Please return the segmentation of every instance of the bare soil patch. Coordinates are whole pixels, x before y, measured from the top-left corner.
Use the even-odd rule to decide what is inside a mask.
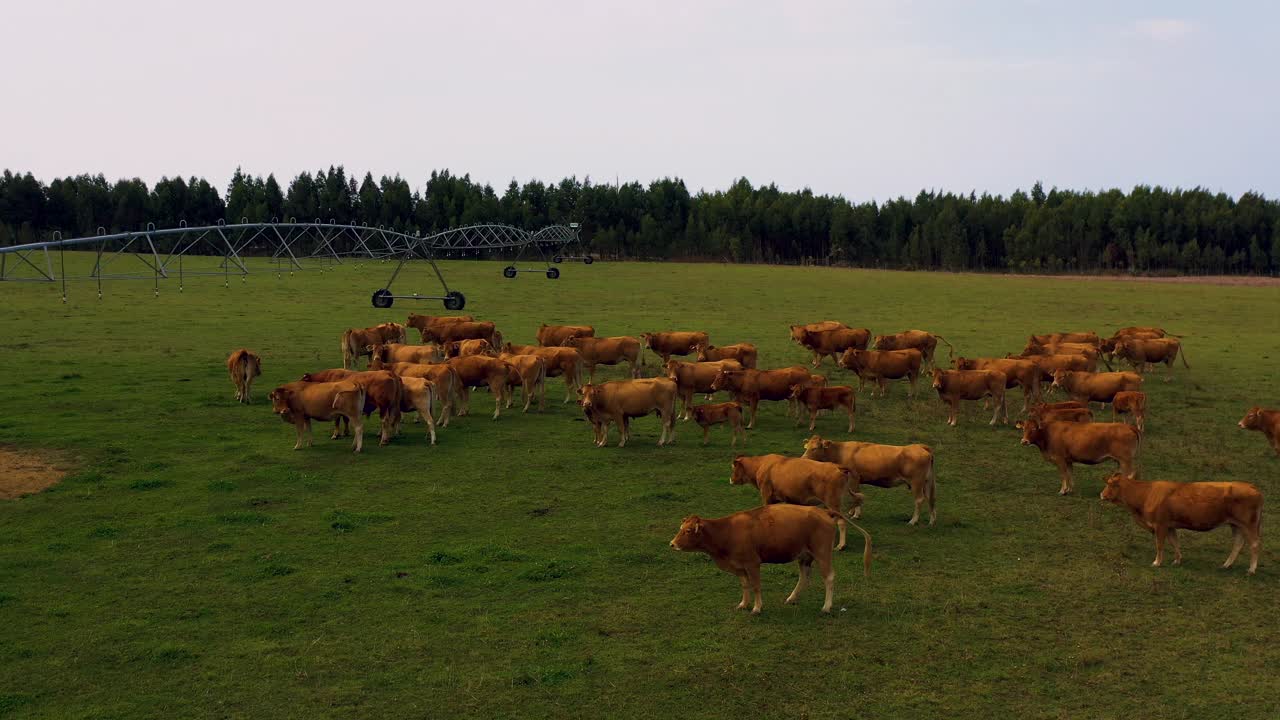
[[[27,450],[0,447],[0,500],[8,500],[39,492],[61,481],[67,474],[66,465],[54,457]]]

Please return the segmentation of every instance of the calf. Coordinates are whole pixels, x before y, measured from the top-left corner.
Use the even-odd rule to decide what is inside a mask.
[[[869,351],[850,348],[839,358],[838,365],[852,371],[859,377],[859,391],[868,378],[872,379],[880,390],[882,398],[887,394],[886,380],[906,379],[909,385],[908,398],[913,399],[924,355],[918,350],[913,349],[886,351]]]
[[[709,437],[710,426],[725,423],[730,424],[732,440],[731,446],[735,447],[740,434],[745,446],[746,436],[741,417],[741,405],[737,402],[731,401],[717,404],[703,404],[695,405],[690,408],[691,417],[703,430],[704,434],[703,445],[707,445]]]
[[[365,395],[364,387],[353,381],[343,380],[335,382],[293,382],[278,387],[269,394],[274,412],[285,421],[295,426],[297,441],[293,450],[312,445],[311,424],[312,419],[324,421],[341,417],[347,418],[355,428],[353,447],[354,452],[360,452],[362,448]],[[336,421],[332,440],[340,437]]]
[[[936,346],[939,340],[949,347],[949,356],[953,356],[954,350],[950,343],[940,336],[925,331],[915,330],[908,330],[896,334],[876,336],[872,347],[877,350],[896,350],[915,349],[921,352],[923,361],[932,365]]]
[[[843,509],[844,498],[847,494],[852,500],[852,507],[860,508],[864,497],[851,488],[857,481],[855,472],[833,463],[788,457],[778,454],[759,456],[738,456],[732,461],[730,483],[734,485],[750,484],[759,490],[762,505],[785,503],[800,505],[820,505],[836,512],[839,540],[835,550],[840,551],[846,546],[847,518]],[[869,547],[869,536],[859,527],[866,538]]]
[[[401,407],[401,419],[404,413],[417,411],[419,420],[425,419],[428,429],[428,435],[431,445],[436,445],[436,424],[433,414],[434,389],[432,383],[424,378],[412,377],[400,377],[403,388]],[[396,422],[395,435],[400,433],[400,422]]]
[[[226,365],[231,379],[235,387],[235,398],[239,403],[247,404],[251,403],[250,394],[254,379],[261,374],[261,360],[257,354],[247,349],[239,349],[232,352],[226,361]]]
[[[1249,430],[1261,431],[1276,452],[1280,455],[1280,410],[1266,409],[1255,406],[1249,410],[1246,414],[1238,423],[1239,428]]]
[[[670,361],[670,355],[677,355],[686,356],[694,353],[699,345],[709,344],[709,338],[706,332],[693,332],[673,331],[671,332],[641,333],[641,340],[645,346],[660,356],[663,365]]]
[[[554,325],[541,324],[536,334],[536,340],[539,345],[545,347],[559,346],[564,345],[566,340],[575,337],[589,337],[594,336],[595,331],[592,326]]]
[[[572,400],[575,390],[581,387],[584,362],[581,355],[575,348],[561,347],[545,347],[529,345],[519,345],[508,343],[501,349],[503,353],[518,355],[534,355],[543,359],[546,364],[546,377],[564,377],[566,389],[565,404]]]
[[[806,368],[799,366],[793,366],[788,368],[769,370],[747,369],[722,369],[713,380],[710,390],[715,391],[724,390],[730,392],[736,400],[748,406],[751,412],[751,418],[747,428],[754,428],[758,413],[758,405],[761,400],[772,401],[790,401],[791,387],[797,384],[809,384],[810,376]]]
[[[459,395],[461,383],[459,377],[452,367],[446,364],[425,364],[403,363],[380,364],[375,360],[374,369],[387,369],[402,378],[414,377],[424,379],[432,383],[435,390],[435,399],[440,400],[441,408],[437,421],[446,428],[457,406],[454,399]]]
[[[508,374],[507,407],[511,407],[514,387],[518,384],[522,389],[524,400],[524,406],[522,412],[527,412],[535,391],[539,396],[539,411],[545,410],[545,389],[546,363],[541,357],[530,355],[515,355],[504,353],[498,357],[510,366],[512,371]]]
[[[1138,372],[1149,366],[1162,362],[1166,366],[1165,381],[1169,380],[1174,361],[1180,356],[1185,368],[1189,368],[1179,338],[1157,338],[1145,339],[1133,337],[1122,337],[1116,341],[1114,348],[1114,356],[1124,359]]]
[[[1133,471],[1140,445],[1141,435],[1137,429],[1122,423],[1084,423],[1055,421],[1042,424],[1031,418],[1023,423],[1024,433],[1021,442],[1024,446],[1036,445],[1044,459],[1059,468],[1061,479],[1060,496],[1073,492],[1073,463],[1093,465],[1109,459],[1117,461],[1122,472],[1129,473]]]
[[[361,385],[364,390],[365,403],[363,412],[366,417],[376,409],[380,417],[380,445],[387,445],[400,421],[403,387],[396,374],[383,370],[358,371],[343,369],[331,369],[323,371],[303,374],[301,382],[333,382],[341,380],[351,380]],[[335,432],[339,431],[339,422],[342,427],[342,435],[350,431],[349,418],[342,416],[335,418]]]
[[[695,393],[709,394],[713,393],[712,384],[719,372],[725,369],[737,370],[743,368],[737,361],[729,360],[714,362],[685,362],[671,359],[666,365],[666,377],[676,383],[678,395],[682,402],[682,417],[686,419],[690,416],[689,410]]]
[[[349,369],[353,367],[358,358],[370,355],[372,346],[384,343],[404,343],[406,339],[404,326],[397,323],[384,323],[373,327],[360,329],[349,329],[343,332],[341,339],[341,349],[344,369]]]
[[[1041,372],[1036,363],[1030,360],[1014,358],[978,358],[970,359],[959,357],[954,359],[954,368],[961,370],[995,370],[1006,374],[1006,388],[1021,387],[1024,399],[1023,413],[1027,412],[1033,399],[1039,397]]]
[[[593,382],[595,367],[599,364],[614,366],[626,361],[629,365],[629,375],[634,378],[639,376],[639,364],[642,356],[640,342],[637,338],[626,336],[599,338],[591,336],[573,336],[563,342],[564,346],[576,349],[580,354],[588,375],[588,382]]]
[[[464,357],[478,355],[496,356],[496,352],[487,339],[479,338],[475,339],[457,340],[449,342],[444,345],[445,358]]]
[[[623,447],[629,437],[629,419],[658,413],[663,429],[658,443],[661,447],[669,442],[675,443],[675,410],[676,384],[670,380],[654,378],[613,381],[600,384],[587,384],[581,387],[582,407],[590,409],[589,417],[603,426],[596,443],[601,448],[607,441],[609,423],[618,424],[620,439],[618,447]]]
[[[736,609],[746,609],[754,592],[753,615],[761,612],[760,567],[762,563],[788,563],[794,560],[800,565],[800,578],[785,602],[794,604],[800,591],[807,585],[811,567],[815,560],[823,578],[826,592],[822,613],[831,612],[835,576],[832,560],[833,544],[836,534],[835,511],[788,504],[774,504],[714,519],[705,519],[695,515],[685,518],[670,545],[674,550],[703,552],[709,555],[720,569],[738,576],[742,590],[742,598]]]
[[[993,400],[994,412],[989,424],[993,426],[997,424],[1002,413],[1007,424],[1008,418],[1005,396],[1007,376],[998,370],[942,370],[935,368],[932,372],[932,387],[937,391],[940,398],[951,406],[947,423],[952,426],[958,426],[958,409],[960,400],[978,400],[989,396]]]
[[[931,526],[936,522],[936,479],[934,469],[934,455],[931,448],[922,444],[902,446],[883,445],[858,441],[836,442],[814,435],[804,442],[804,458],[835,463],[855,472],[858,485],[853,488],[856,492],[861,483],[886,488],[904,484],[910,486],[915,502],[915,510],[908,523],[913,526],[918,523],[922,504],[928,501]],[[861,505],[854,509],[854,518],[860,517]]]
[[[1111,403],[1118,392],[1139,390],[1143,381],[1141,376],[1132,372],[1117,372],[1095,373],[1059,370],[1054,373],[1052,387],[1063,389],[1068,396],[1077,401],[1088,402]]]
[[[697,347],[697,360],[701,362],[711,362],[723,360],[737,360],[744,368],[753,369],[757,367],[758,352],[756,346],[750,343],[740,343],[718,347],[704,343]]]
[[[1122,391],[1115,394],[1112,404],[1112,421],[1116,418],[1117,414],[1131,414],[1134,418],[1136,426],[1140,432],[1145,432],[1145,417],[1147,405],[1147,397],[1145,393],[1140,391]]]
[[[374,369],[373,364],[380,361],[383,365],[399,362],[426,364],[439,362],[443,359],[439,346],[433,344],[421,345],[413,345],[393,343],[370,345],[370,369]]]
[[[469,414],[469,404],[470,388],[475,387],[488,386],[495,399],[495,408],[493,419],[499,419],[500,410],[508,389],[511,366],[502,360],[482,355],[451,358],[446,364],[454,370],[460,380],[459,389],[461,400],[462,414]]]
[[[817,415],[820,410],[833,410],[843,407],[848,417],[848,433],[854,433],[855,413],[855,396],[851,386],[817,386],[797,384],[791,387],[791,399],[797,402],[798,407],[808,408],[809,414],[809,431],[814,431]],[[801,424],[801,415],[797,411],[796,426]]]
[[[818,368],[825,357],[830,356],[835,360],[848,349],[866,350],[870,339],[870,330],[863,328],[858,329],[841,328],[820,331],[812,331],[802,328],[799,343],[813,353],[813,366]]]
[[[1173,545],[1175,566],[1181,564],[1182,556],[1177,530],[1182,529],[1205,532],[1226,524],[1232,526],[1233,546],[1222,567],[1231,568],[1247,539],[1250,549],[1249,575],[1255,574],[1260,550],[1260,526],[1262,517],[1263,495],[1254,485],[1242,482],[1202,482],[1138,481],[1133,474],[1116,473],[1108,477],[1100,498],[1128,508],[1137,524],[1155,535],[1156,555],[1152,565],[1158,567],[1163,564],[1165,539]]]

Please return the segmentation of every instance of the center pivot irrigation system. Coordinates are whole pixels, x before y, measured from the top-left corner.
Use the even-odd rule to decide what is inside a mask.
[[[225,288],[230,286],[230,275],[239,275],[243,282],[251,272],[284,274],[313,268],[325,273],[346,262],[399,261],[385,285],[372,294],[373,307],[390,308],[395,299],[440,300],[451,312],[463,309],[467,300],[461,292],[449,289],[436,258],[515,250],[515,258],[502,270],[504,277],[515,278],[521,272],[540,272],[555,280],[561,273],[555,265],[567,260],[590,264],[593,260],[588,254],[569,254],[566,250],[579,243],[579,224],[552,225],[533,232],[503,224],[479,224],[454,228],[427,235],[411,235],[386,228],[321,222],[220,223],[157,229],[151,224],[137,232],[109,233],[100,227],[98,235],[65,239],[55,231],[52,240],[0,248],[0,281],[61,282],[63,303],[67,302],[67,280],[94,280],[101,300],[103,280],[152,280],[158,298],[161,280],[176,278],[181,293],[187,276],[223,276]],[[416,260],[429,264],[442,288],[440,294],[393,294],[391,287],[403,270]],[[89,274],[68,274],[65,253],[67,249],[95,252],[96,256]],[[536,251],[543,267],[520,266],[522,257],[531,247]],[[116,261],[130,255],[142,264],[121,270]],[[59,256],[56,269],[53,254]]]

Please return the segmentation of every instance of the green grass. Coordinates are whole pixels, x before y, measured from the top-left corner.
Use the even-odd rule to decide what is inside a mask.
[[[547,413],[488,418],[486,392],[429,447],[418,428],[381,449],[371,433],[362,456],[317,430],[315,448],[295,452],[293,430],[271,414],[264,397],[274,385],[338,363],[340,330],[403,317],[421,304],[374,311],[367,300],[391,268],[377,264],[279,280],[266,274],[224,290],[218,278],[163,285],[157,300],[149,282],[109,284],[101,302],[91,284],[74,284],[65,306],[56,287],[0,284],[0,353],[7,373],[0,442],[61,454],[77,468],[63,483],[40,495],[0,504],[0,718],[265,717],[992,717],[1275,718],[1280,627],[1271,613],[1280,587],[1276,540],[1266,537],[1259,575],[1217,569],[1229,546],[1229,531],[1184,535],[1185,566],[1152,570],[1153,542],[1123,511],[1096,498],[1108,466],[1077,468],[1077,497],[1059,498],[1057,474],[1008,427],[989,429],[980,408],[966,407],[958,430],[944,426],[945,410],[930,392],[910,406],[900,385],[885,400],[859,396],[857,438],[888,443],[928,442],[938,457],[938,526],[909,528],[910,492],[869,488],[864,523],[876,541],[872,577],[861,578],[857,551],[838,557],[836,613],[822,617],[820,583],[792,607],[781,604],[796,578],[794,565],[765,568],[763,616],[734,612],[739,584],[700,555],[677,554],[666,547],[684,515],[723,515],[756,504],[752,490],[727,484],[731,450],[723,427],[703,449],[697,427],[681,423],[676,446],[657,449],[657,420],[638,419],[630,447],[595,449],[588,426],[552,380]],[[661,263],[569,265],[556,282],[532,274],[505,281],[494,263],[450,263],[445,276],[469,297],[468,312],[496,321],[510,340],[529,342],[540,322],[589,322],[604,336],[660,329],[704,329],[719,343],[755,341],[764,367],[804,361],[786,334],[791,322],[834,318],[883,332],[913,327],[938,331],[968,356],[1020,349],[1027,332],[1158,324],[1185,335],[1190,364],[1173,382],[1148,381],[1152,407],[1141,462],[1147,478],[1248,480],[1278,498],[1280,465],[1260,435],[1234,427],[1247,406],[1280,403],[1280,289]],[[803,437],[777,404],[767,404],[747,451],[799,453]],[[240,345],[259,350],[265,363],[252,406],[237,406],[222,361]],[[420,269],[401,279],[398,290],[434,289]],[[843,422],[828,413],[818,431],[842,439]]]

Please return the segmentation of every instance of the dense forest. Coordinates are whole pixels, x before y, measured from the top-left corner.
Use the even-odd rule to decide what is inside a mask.
[[[1251,192],[1236,198],[1203,190],[1138,186],[1129,191],[1085,192],[1034,187],[1007,197],[922,191],[916,197],[858,203],[809,191],[783,192],[773,185],[756,186],[741,178],[725,190],[691,193],[680,179],[607,185],[569,177],[555,184],[511,182],[502,192],[447,171],[433,172],[420,190],[401,177],[348,176],[342,166],[296,176],[284,188],[271,174],[264,178],[237,171],[224,194],[204,179],[164,178],[151,187],[137,178],[108,182],[102,174],[57,178],[46,184],[31,175],[6,170],[0,178],[0,245],[33,242],[60,230],[64,237],[140,229],[149,222],[158,227],[279,219],[363,224],[424,233],[479,222],[505,223],[533,230],[552,223],[580,222],[588,250],[607,258],[834,264],[871,267],[1028,272],[1086,272],[1280,274],[1280,203]]]

